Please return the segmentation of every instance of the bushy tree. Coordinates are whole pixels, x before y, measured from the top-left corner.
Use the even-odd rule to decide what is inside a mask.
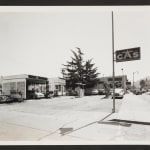
[[[146,83],[144,80],[141,80],[140,83],[141,89],[145,87]]]
[[[62,66],[66,66],[65,67],[62,72],[62,73],[66,80],[66,84],[67,88],[71,88],[70,87],[74,89],[77,85],[77,83],[80,83],[85,84],[85,88],[91,87],[95,85],[98,81],[98,77],[97,79],[99,73],[97,73],[97,68],[94,68],[94,64],[91,63],[92,59],[85,61],[83,60],[83,56],[84,54],[82,53],[80,48],[77,48],[77,51],[73,51],[72,49],[73,56],[71,57],[71,61],[67,61],[67,64]]]
[[[94,65],[96,65],[92,63],[92,59],[88,60],[87,60],[85,64],[84,75],[84,79],[85,87],[88,88],[92,87],[98,83],[99,81],[99,79],[97,78],[99,74],[98,72],[97,74],[97,67],[94,68]]]

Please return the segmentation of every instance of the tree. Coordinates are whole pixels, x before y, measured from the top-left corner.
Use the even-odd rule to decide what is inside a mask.
[[[63,76],[65,76],[66,82],[66,84],[67,88],[71,88],[70,87],[74,89],[76,87],[76,83],[83,83],[83,73],[84,69],[83,60],[83,55],[85,55],[81,52],[80,48],[77,48],[77,52],[76,52],[72,50],[73,56],[72,58],[71,56],[71,61],[68,61],[66,65],[63,66],[67,67],[63,69]]]
[[[146,84],[144,80],[141,80],[140,83],[141,89],[145,87]]]
[[[97,75],[98,77],[97,68],[94,68],[94,64],[91,63],[92,59],[85,61],[84,62],[83,57],[84,53],[82,53],[80,48],[77,48],[77,51],[73,51],[72,49],[73,56],[71,57],[71,61],[67,61],[67,64],[62,66],[66,66],[65,67],[62,72],[62,73],[66,80],[66,87],[74,89],[77,85],[77,83],[80,83],[85,84],[85,88],[91,87],[95,85],[98,82]]]
[[[99,74],[98,72],[97,74],[97,67],[94,68],[94,65],[96,65],[92,63],[92,59],[88,60],[87,60],[85,64],[84,75],[84,79],[85,87],[88,88],[92,87],[98,83],[99,81],[99,79],[97,78]]]

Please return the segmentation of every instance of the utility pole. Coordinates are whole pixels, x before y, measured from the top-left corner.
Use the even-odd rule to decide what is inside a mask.
[[[112,61],[113,75],[113,106],[112,113],[115,113],[115,67],[114,60],[115,62],[114,57],[114,22],[113,18],[114,20],[113,15],[113,10],[112,13]]]

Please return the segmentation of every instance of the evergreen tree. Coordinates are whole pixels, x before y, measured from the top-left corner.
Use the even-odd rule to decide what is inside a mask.
[[[94,68],[94,65],[96,64],[91,63],[92,61],[92,59],[88,60],[87,60],[85,64],[84,81],[86,89],[87,88],[93,87],[95,85],[99,82],[99,79],[97,78],[99,74],[98,72],[97,74],[97,67]]]
[[[62,73],[66,80],[66,84],[67,88],[70,88],[70,86],[73,90],[77,85],[77,83],[80,83],[85,84],[85,88],[88,88],[94,86],[98,81],[97,76],[98,78],[97,68],[94,68],[94,64],[91,63],[92,59],[88,60],[85,62],[84,63],[83,56],[84,54],[82,53],[80,48],[77,48],[77,52],[72,50],[73,56],[72,58],[71,56],[71,61],[67,61],[67,64],[63,66],[65,66],[65,67],[62,72]]]
[[[71,56],[71,61],[67,61],[67,65],[63,65],[67,68],[64,68],[65,72],[64,70],[63,75],[64,77],[65,75],[66,83],[67,88],[71,88],[70,87],[74,89],[76,87],[76,83],[83,83],[83,72],[84,68],[83,61],[83,55],[85,55],[81,52],[80,48],[77,48],[77,52],[76,52],[72,50],[73,56],[72,58]]]

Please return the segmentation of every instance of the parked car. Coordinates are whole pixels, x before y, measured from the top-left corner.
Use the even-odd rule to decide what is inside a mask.
[[[149,91],[145,93],[148,95],[150,95],[150,91]]]
[[[105,95],[106,93],[105,89],[99,89],[98,92],[99,90],[99,95]]]
[[[121,98],[121,100],[124,96],[124,90],[122,89],[115,89],[115,93],[114,94],[115,98]],[[112,94],[112,99],[113,97],[113,92]]]
[[[40,92],[35,92],[34,95],[36,99],[43,98],[46,96],[42,93]]]
[[[112,95],[113,91],[113,89],[110,89],[109,93],[110,91],[110,95]]]
[[[20,92],[15,91],[11,91],[10,95],[10,99],[11,97],[12,101],[16,101],[21,102],[25,99],[22,98],[22,93]]]
[[[99,94],[99,90],[97,89],[92,89],[91,91],[91,95],[98,95]]]
[[[144,89],[141,90],[142,93],[146,93],[146,90]]]
[[[143,92],[139,89],[135,89],[134,94],[137,95],[141,95],[142,93]]]
[[[54,97],[54,92],[52,91],[47,91],[45,95],[46,98],[50,98]]]
[[[38,99],[46,97],[44,96],[46,95],[40,92],[32,91],[31,91],[29,92],[28,93],[28,99]]]
[[[150,89],[147,89],[145,93],[146,95],[150,95]]]
[[[86,97],[87,96],[94,95],[98,95],[99,94],[99,90],[97,89],[86,89],[85,92]]]
[[[0,95],[0,103],[10,102],[14,101],[13,100],[10,96],[6,95]]]

